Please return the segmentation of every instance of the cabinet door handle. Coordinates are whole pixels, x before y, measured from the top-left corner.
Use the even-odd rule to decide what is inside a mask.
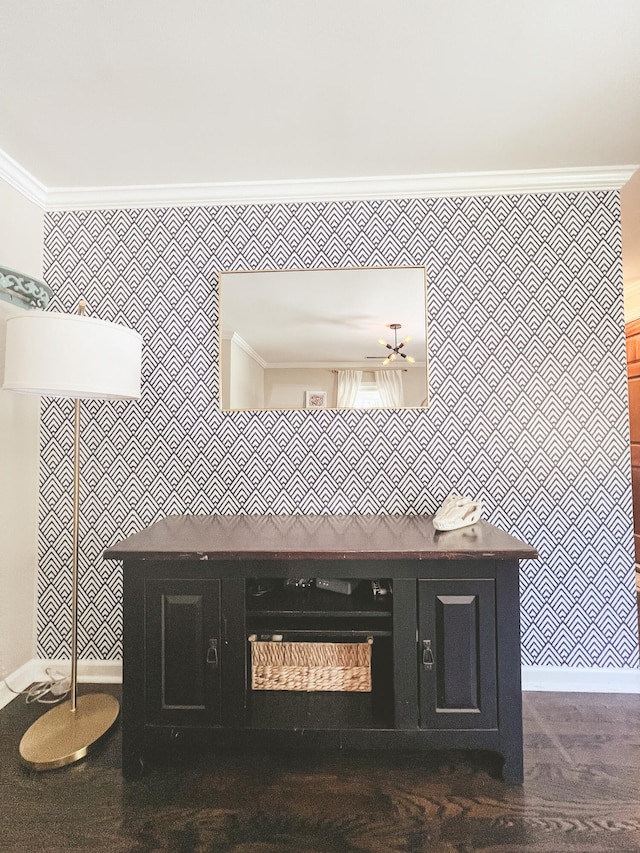
[[[206,664],[210,665],[213,668],[217,668],[219,663],[218,654],[218,642],[217,638],[211,638],[208,642],[208,648],[206,656]]]
[[[431,647],[431,640],[427,639],[422,641],[422,665],[425,670],[432,670],[435,664],[433,655],[433,651]]]

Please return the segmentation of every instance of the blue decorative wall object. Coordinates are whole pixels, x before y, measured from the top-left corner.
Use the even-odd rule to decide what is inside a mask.
[[[51,289],[43,282],[35,279],[31,276],[0,265],[0,299],[24,308],[47,308],[52,295]]]
[[[166,515],[178,513],[432,513],[452,488],[483,499],[486,518],[539,548],[540,559],[522,564],[521,595],[523,664],[620,668],[638,664],[618,193],[614,191],[485,197],[60,212],[46,216],[45,279],[55,292],[53,309],[73,311],[81,295],[96,316],[132,325],[144,336],[143,397],[139,403],[83,403],[80,657],[115,659],[121,656],[121,567],[100,557],[104,547]],[[221,412],[218,406],[217,274],[221,269],[381,265],[426,264],[429,278],[430,406],[429,410]],[[71,412],[64,400],[44,404],[38,624],[38,652],[47,658],[68,655],[70,531]]]

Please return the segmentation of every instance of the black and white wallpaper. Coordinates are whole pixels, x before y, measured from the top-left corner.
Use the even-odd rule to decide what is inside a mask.
[[[52,309],[73,311],[81,295],[96,316],[129,324],[144,335],[142,401],[83,403],[81,537],[80,657],[110,660],[121,656],[121,567],[101,558],[102,549],[170,513],[432,513],[451,489],[483,498],[487,519],[539,548],[540,560],[523,562],[521,578],[522,658],[525,665],[627,667],[639,664],[632,547],[632,518],[618,193],[605,191],[482,197],[53,212],[45,218],[45,279],[55,292]],[[429,410],[221,412],[218,406],[217,274],[221,269],[379,265],[426,264],[429,281],[430,406]],[[38,649],[43,657],[68,656],[71,528],[71,403],[44,401],[41,487]]]

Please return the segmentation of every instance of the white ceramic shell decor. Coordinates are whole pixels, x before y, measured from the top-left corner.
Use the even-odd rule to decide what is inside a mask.
[[[480,519],[482,508],[481,500],[475,500],[469,497],[451,493],[444,501],[435,514],[433,520],[434,528],[439,531],[450,531],[473,524]]]

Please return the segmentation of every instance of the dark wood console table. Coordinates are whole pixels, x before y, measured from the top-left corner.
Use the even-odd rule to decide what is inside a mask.
[[[124,560],[123,762],[124,776],[140,774],[148,750],[176,739],[229,747],[385,748],[402,750],[465,749],[493,751],[503,756],[503,779],[518,782],[523,778],[519,618],[518,560],[537,557],[535,549],[485,522],[439,534],[428,516],[171,516],[105,550],[105,558]],[[372,639],[370,692],[315,692],[251,689],[251,638],[291,642],[355,642]],[[359,581],[351,595],[304,584],[306,579],[352,579]],[[385,596],[373,591],[372,579],[391,588]]]

